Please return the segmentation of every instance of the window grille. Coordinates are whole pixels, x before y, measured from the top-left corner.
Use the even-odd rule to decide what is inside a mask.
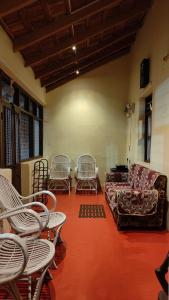
[[[20,150],[19,135],[19,115],[17,114],[15,114],[15,151],[16,163],[19,163],[20,159]]]
[[[5,155],[4,156],[5,162],[5,166],[11,166],[13,162],[13,155],[12,148],[13,140],[13,136],[12,127],[13,129],[12,122],[12,109],[7,107],[4,107],[4,151]]]
[[[20,156],[21,160],[25,160],[29,159],[29,116],[24,113],[21,113],[20,122]]]
[[[40,142],[39,144],[40,140],[40,128],[39,124],[40,125],[38,120],[34,120],[34,154],[35,156],[39,156],[40,154],[40,146],[39,148],[40,144],[39,146]]]

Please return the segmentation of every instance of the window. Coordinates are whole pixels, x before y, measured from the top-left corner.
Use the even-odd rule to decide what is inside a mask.
[[[26,113],[21,113],[20,120],[20,136],[20,157],[21,161],[24,160],[26,160],[30,158],[30,140],[31,136],[30,127],[30,119],[29,115],[25,114]]]
[[[4,152],[5,166],[11,166],[13,162],[13,150],[12,152],[13,137],[12,122],[13,118],[12,113],[12,109],[8,107],[4,107]]]
[[[34,120],[34,152],[35,156],[39,156],[40,154],[40,146],[39,148],[40,140],[40,122],[38,120]]]
[[[151,145],[152,127],[152,95],[151,95],[146,98],[145,99],[145,149],[144,158],[145,162],[150,162]]]
[[[0,83],[1,87],[1,100],[0,104],[1,114],[1,123],[0,121],[2,135],[1,133],[1,167],[8,167],[15,166],[17,163],[43,155],[43,107],[32,98],[21,88],[15,84],[11,84],[10,78],[2,72],[1,73]]]

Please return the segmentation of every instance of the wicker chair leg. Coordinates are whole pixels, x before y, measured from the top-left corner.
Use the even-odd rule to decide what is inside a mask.
[[[63,226],[63,224],[59,225],[61,226],[57,226],[59,227],[55,230],[53,230],[54,236],[54,238],[53,243],[56,248],[57,243],[59,243],[63,242],[61,238],[61,230]]]
[[[8,291],[13,298],[13,299],[18,300],[22,300],[23,299],[20,294],[17,286],[15,282],[10,282],[8,283],[9,287]]]
[[[38,279],[36,287],[32,300],[39,300],[40,298],[40,296],[43,285],[45,278],[46,273],[48,270],[49,266],[47,266],[43,271],[41,274],[40,278]]]
[[[32,298],[32,278],[30,275],[28,278],[28,299],[31,300]]]
[[[56,247],[56,246],[58,242],[61,243],[63,242],[60,235],[63,224],[61,225],[56,229],[58,230],[54,229],[52,230],[54,235],[54,238],[53,243],[55,247]],[[52,268],[56,269],[58,268],[54,259],[53,258],[52,265],[51,263]]]
[[[51,273],[49,269],[48,269],[45,275],[45,279],[44,280],[47,284],[47,282],[52,280],[53,279],[53,275]],[[52,261],[52,263],[53,263],[53,262]]]
[[[70,179],[69,181],[69,194],[70,196],[71,188]]]

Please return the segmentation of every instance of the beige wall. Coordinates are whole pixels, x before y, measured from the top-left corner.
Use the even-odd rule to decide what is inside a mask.
[[[4,70],[9,76],[21,86],[33,97],[39,102],[42,104],[46,103],[45,97],[46,97],[45,89],[41,87],[40,82],[39,80],[35,80],[34,74],[31,68],[30,67],[26,68],[24,66],[24,61],[20,53],[14,53],[13,51],[12,42],[4,31],[0,25],[0,68]]]
[[[152,136],[151,161],[149,165],[153,168],[165,173],[169,178],[169,98],[169,60],[164,61],[163,58],[169,51],[169,0],[156,0],[149,13],[147,16],[143,27],[138,34],[135,44],[132,50],[130,93],[129,91],[130,101],[136,103],[136,110],[131,121],[131,137],[130,139],[128,134],[128,147],[130,143],[129,141],[131,138],[131,151],[128,154],[132,162],[137,161],[143,163],[143,145],[138,142],[138,120],[141,103],[141,98],[146,96],[151,93],[153,93],[153,113]],[[143,89],[139,89],[139,76],[140,63],[144,57],[150,57],[151,61],[151,82],[147,88]],[[168,190],[168,197],[169,195],[169,188]]]
[[[105,174],[105,170],[109,170],[109,168],[117,163],[122,163],[126,162],[126,157],[125,153],[126,147],[126,119],[124,113],[124,106],[128,98],[129,56],[121,58],[78,78],[47,94],[47,105],[44,116],[44,156],[49,157],[58,154],[64,153],[69,155],[72,160],[72,167],[74,168],[75,161],[80,154],[89,153],[96,157],[100,177],[103,185]]]
[[[27,196],[33,193],[33,177],[34,163],[40,159],[35,159],[33,160],[32,160],[24,162],[21,163],[21,195],[23,196]]]

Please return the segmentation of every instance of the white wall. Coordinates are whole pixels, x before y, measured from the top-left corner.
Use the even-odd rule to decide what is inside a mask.
[[[54,155],[64,153],[69,155],[73,162],[73,169],[76,159],[80,154],[89,153],[96,157],[100,177],[103,185],[105,177],[105,170],[109,170],[109,168],[117,163],[122,163],[126,162],[126,119],[124,113],[124,106],[128,99],[129,55],[121,58],[82,76],[77,79],[62,86],[47,94],[47,107],[45,108],[44,121],[44,156],[50,157]]]

